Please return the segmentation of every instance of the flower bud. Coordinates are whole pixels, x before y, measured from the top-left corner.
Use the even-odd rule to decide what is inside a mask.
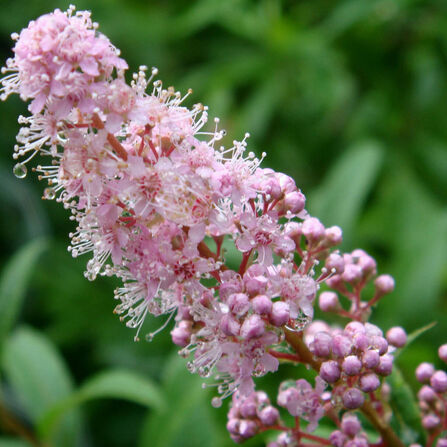
[[[380,359],[380,357],[379,353],[375,350],[368,350],[363,354],[362,361],[366,368],[372,369],[376,367],[379,363]]]
[[[248,340],[255,338],[258,338],[264,334],[265,330],[265,326],[264,322],[259,315],[254,314],[246,318],[241,327],[240,335],[243,339]]]
[[[439,438],[437,442],[436,447],[447,447],[447,438]]]
[[[351,321],[345,326],[344,331],[346,334],[352,337],[355,335],[360,334],[365,334],[366,332],[365,326],[361,323],[357,321]]]
[[[362,406],[364,402],[364,396],[362,392],[358,389],[356,388],[348,388],[344,393],[342,397],[343,405],[348,409],[356,409]]]
[[[342,231],[340,227],[336,226],[332,226],[332,227],[326,229],[325,232],[325,238],[326,242],[329,246],[333,246],[341,244],[342,240]]]
[[[430,380],[430,384],[433,389],[438,393],[443,393],[447,391],[447,374],[443,371],[440,370],[435,372],[432,376]]]
[[[189,344],[192,332],[191,329],[191,322],[183,320],[178,323],[178,324],[171,332],[172,341],[177,345],[183,347],[187,346]]]
[[[425,385],[419,390],[418,395],[418,399],[421,401],[429,403],[433,402],[437,399],[437,395],[435,391],[429,386]]]
[[[240,419],[234,418],[230,418],[232,419],[229,419],[226,425],[227,431],[232,435],[238,435],[239,433],[239,431]]]
[[[320,369],[319,374],[322,379],[329,383],[335,383],[340,377],[341,373],[340,368],[337,362],[335,361],[327,361],[322,363]]]
[[[274,177],[270,177],[263,185],[263,189],[264,193],[270,195],[271,199],[276,200],[280,198],[282,193],[281,188],[279,181],[275,178]]]
[[[334,270],[337,274],[341,274],[344,270],[345,266],[345,263],[343,258],[340,254],[336,253],[331,253],[327,258],[325,263],[325,267],[330,271]]]
[[[366,351],[369,346],[369,339],[367,335],[365,334],[358,333],[353,335],[353,338],[354,348],[359,350],[362,351]]]
[[[243,419],[244,418],[252,418],[256,416],[257,405],[255,399],[251,395],[245,399],[240,405],[239,408],[239,412]]]
[[[227,303],[231,311],[235,314],[241,316],[245,314],[249,309],[249,299],[247,295],[243,293],[237,293],[231,294],[228,298]]]
[[[374,391],[380,387],[380,381],[376,374],[372,373],[364,375],[360,378],[360,386],[361,390],[367,393]]]
[[[312,241],[312,242],[320,240],[323,237],[325,229],[324,227],[318,219],[314,217],[312,217],[305,220],[302,225],[302,232],[308,241]]]
[[[385,274],[379,276],[375,279],[374,283],[376,290],[376,294],[377,292],[380,296],[391,293],[394,290],[395,284],[393,277],[389,275]]]
[[[369,447],[369,444],[367,440],[364,436],[357,436],[347,441],[344,447]]]
[[[311,350],[314,355],[321,358],[326,358],[330,356],[331,352],[332,338],[330,334],[326,332],[319,332],[315,334],[315,335],[310,347]]]
[[[422,423],[423,427],[427,430],[432,430],[438,427],[440,423],[440,419],[437,415],[433,414],[428,414],[422,419]]]
[[[363,250],[357,249],[352,252],[353,259],[357,258],[357,264],[361,269],[364,275],[369,275],[375,273],[377,265],[375,260]]]
[[[445,345],[440,346],[438,350],[438,354],[440,359],[445,362],[447,363],[447,344],[443,344]]]
[[[347,337],[343,335],[336,335],[333,339],[332,348],[333,354],[337,357],[343,358],[347,356],[351,353],[352,348],[352,344],[351,340]]]
[[[265,407],[258,413],[258,416],[262,423],[267,426],[274,425],[278,419],[279,417],[279,411],[274,407],[270,405]]]
[[[251,420],[242,420],[240,421],[239,430],[239,434],[245,439],[251,438],[257,434],[258,428],[257,423]]]
[[[268,395],[263,391],[257,391],[256,394],[256,401],[258,405],[261,405],[270,404],[270,401]]]
[[[332,446],[337,447],[344,447],[345,443],[347,439],[346,435],[339,430],[336,430],[331,433],[329,440]]]
[[[254,311],[255,312],[262,315],[268,314],[271,312],[273,304],[272,303],[271,299],[264,295],[258,295],[251,300],[252,307]]]
[[[275,172],[275,176],[279,182],[281,188],[284,193],[289,193],[297,190],[296,184],[294,180],[289,176],[283,173]]]
[[[273,303],[272,310],[270,316],[270,322],[277,327],[282,326],[288,322],[290,316],[290,312],[289,305],[282,301],[278,301]]]
[[[394,327],[390,329],[389,329],[386,335],[386,338],[389,343],[393,346],[399,348],[403,347],[406,344],[407,340],[407,335],[403,328],[399,327]]]
[[[337,295],[335,292],[329,291],[325,291],[320,294],[319,299],[319,306],[322,311],[328,312],[337,310],[340,306],[339,300]]]
[[[343,362],[342,364],[342,368],[345,373],[350,376],[354,376],[360,373],[360,372],[362,368],[362,363],[358,357],[354,355],[349,355],[351,356],[346,357]]]
[[[390,355],[384,355],[380,357],[380,359],[379,363],[375,369],[375,372],[379,374],[379,375],[386,376],[392,373],[393,362],[394,358]]]
[[[239,322],[230,314],[226,314],[222,316],[220,323],[220,328],[223,333],[228,336],[235,336],[239,334],[240,326]]]
[[[349,413],[345,413],[343,416],[341,423],[341,429],[343,433],[350,437],[353,437],[359,433],[361,429],[361,425],[359,419],[353,414]]]
[[[299,191],[294,191],[285,195],[284,202],[285,211],[287,212],[289,211],[293,214],[297,214],[304,210],[305,204],[305,196]]]
[[[371,348],[376,349],[380,355],[384,355],[387,352],[388,348],[388,343],[384,337],[376,335],[373,335],[370,340],[370,344]]]
[[[428,383],[430,380],[435,371],[435,369],[433,365],[429,363],[425,362],[422,362],[417,368],[415,373],[416,377],[417,380],[421,383]]]
[[[298,390],[294,387],[290,387],[283,390],[282,390],[278,393],[277,400],[278,405],[285,408],[295,401],[299,400],[300,396]]]
[[[341,276],[343,280],[343,281],[347,282],[351,284],[355,284],[359,282],[362,278],[362,276],[363,276],[361,267],[355,264],[347,264],[349,265],[345,265],[345,267],[344,271]]]

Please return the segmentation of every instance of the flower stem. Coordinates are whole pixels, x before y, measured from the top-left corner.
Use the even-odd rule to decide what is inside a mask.
[[[125,149],[114,135],[108,132],[107,136],[107,140],[112,147],[120,158],[121,158],[125,161],[127,161],[127,152]],[[104,129],[104,124],[98,115],[96,114],[97,113],[93,114],[92,122],[94,126],[98,129]]]
[[[376,429],[381,435],[383,442],[389,447],[404,447],[403,443],[389,425],[384,422],[369,401],[365,401],[361,408],[362,413],[364,414]]]

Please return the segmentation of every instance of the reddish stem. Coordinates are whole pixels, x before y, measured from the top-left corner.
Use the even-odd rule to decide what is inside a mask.
[[[219,259],[221,254],[221,250],[224,238],[224,236],[220,236],[216,237],[213,237],[214,240],[216,245],[216,259]]]
[[[331,445],[330,441],[326,439],[319,436],[313,435],[305,432],[299,431],[297,432],[301,438],[303,438],[319,442],[320,444],[327,445]]]
[[[127,152],[125,149],[113,134],[109,133],[107,135],[107,140],[112,147],[120,158],[121,158],[125,161],[127,161],[127,156],[128,158]],[[95,128],[100,129],[104,129],[104,124],[98,115],[98,114],[94,113],[92,117],[92,123]]]
[[[248,264],[249,259],[253,250],[254,249],[249,249],[251,250],[243,254],[243,256],[239,269],[238,273],[242,276],[244,274]]]
[[[288,360],[296,363],[300,363],[302,361],[301,360],[298,355],[294,354],[279,352],[269,348],[268,352],[269,354],[278,359],[284,360]]]

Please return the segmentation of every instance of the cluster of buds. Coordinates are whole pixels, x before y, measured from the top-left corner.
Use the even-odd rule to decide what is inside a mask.
[[[392,374],[393,358],[392,352],[397,347],[403,347],[406,342],[406,333],[401,327],[390,328],[385,338],[381,329],[370,323],[362,323],[355,321],[348,323],[343,330],[337,328],[333,329],[323,322],[315,321],[305,331],[305,340],[309,348],[319,363],[319,377],[332,386],[333,399],[339,399],[346,409],[358,409],[365,403],[365,396],[378,390],[382,383],[381,378]]]
[[[279,422],[279,413],[278,409],[271,405],[270,401],[266,393],[260,391],[254,392],[247,396],[242,396],[237,392],[233,394],[232,405],[229,411],[228,416],[227,430],[234,441],[239,443],[256,435],[260,430],[273,427]]]
[[[385,385],[381,379],[392,372],[393,350],[406,344],[406,334],[402,328],[391,328],[385,338],[380,328],[366,322],[375,303],[393,290],[394,280],[388,275],[378,275],[375,260],[361,249],[345,255],[335,249],[343,240],[340,227],[327,227],[305,211],[305,197],[290,176],[260,167],[262,159],[247,151],[248,134],[228,147],[221,145],[225,132],[218,129],[218,118],[211,130],[204,130],[208,119],[207,108],[199,103],[188,108],[182,104],[192,91],[184,95],[154,79],[158,72],[154,67],[147,78],[147,67],[141,66],[128,86],[125,79],[126,63],[86,12],[76,12],[72,6],[65,13],[58,10],[37,19],[19,34],[14,34],[14,57],[7,60],[0,90],[1,100],[16,92],[25,100],[31,99],[30,116],[18,118],[21,126],[14,151],[15,175],[21,178],[28,174],[26,164],[37,155],[51,157],[51,162],[33,168],[48,185],[42,198],[60,202],[71,214],[70,218],[76,225],[68,249],[74,257],[89,253],[85,276],[91,281],[99,275],[116,276],[123,284],[115,290],[116,314],[139,335],[147,315],[168,315],[162,329],[173,319],[172,339],[188,362],[188,369],[204,378],[214,375],[219,397],[212,399],[213,406],[220,406],[224,398],[233,395],[227,428],[236,443],[269,429],[282,431],[272,446],[302,445],[302,438],[337,447],[363,447],[367,441],[353,410],[361,410],[381,434],[383,445],[401,445],[398,438],[386,423],[383,407]],[[316,370],[315,387],[302,378],[280,384],[277,404],[295,418],[295,427],[288,427],[280,420],[280,410],[271,405],[265,392],[256,392],[253,378],[277,370],[281,361],[303,364]],[[424,399],[427,417],[439,417],[437,399],[445,403],[446,373],[433,372],[428,379],[436,399]],[[321,309],[353,320],[341,330],[313,320],[316,297]],[[311,434],[322,417],[329,417],[338,427],[329,440]],[[231,269],[227,257],[228,243],[239,256],[239,266]],[[368,300],[363,302],[362,291],[373,281],[376,293]],[[343,308],[337,295],[344,295],[351,304],[349,309]],[[306,431],[301,430],[299,421],[306,421]],[[326,290],[318,296],[322,283]],[[146,336],[149,341],[157,331]]]
[[[375,260],[363,250],[357,249],[350,254],[346,253],[341,256],[338,254],[333,254],[328,257],[326,261],[326,267],[331,270],[335,269],[336,273],[327,279],[327,284],[333,291],[322,293],[319,298],[319,306],[322,311],[335,313],[348,318],[359,321],[366,321],[369,317],[373,306],[382,298],[394,290],[394,280],[390,275],[384,274],[377,276],[377,268]],[[366,285],[373,280],[375,290],[374,295],[365,301],[362,293]],[[350,304],[349,310],[344,309],[339,300],[338,294],[344,296]]]
[[[416,378],[423,385],[417,394],[422,415],[422,423],[423,427],[428,433],[428,439],[434,440],[438,437],[437,447],[445,447],[447,443],[447,375],[445,371],[441,370],[435,370],[434,364],[423,362],[416,368]],[[443,344],[438,351],[439,357],[443,362],[447,363],[447,344]]]
[[[368,447],[369,445],[366,434],[362,431],[362,427],[361,423],[356,415],[348,412],[343,414],[339,429],[331,433],[329,440],[334,447]]]

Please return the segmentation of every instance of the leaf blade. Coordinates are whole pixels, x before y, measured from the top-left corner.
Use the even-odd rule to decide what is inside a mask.
[[[0,280],[0,313],[2,317],[0,320],[0,346],[13,325],[16,319],[25,296],[27,285],[34,267],[39,257],[47,247],[47,243],[45,239],[38,239],[30,242],[20,248],[13,256],[3,271]]]
[[[70,373],[62,358],[50,340],[33,329],[22,327],[17,330],[6,340],[3,358],[5,374],[20,404],[35,424],[49,408],[72,393],[73,383]],[[63,447],[74,447],[81,428],[80,414],[74,413],[64,420],[54,438],[54,444]]]
[[[147,378],[133,372],[121,369],[117,369],[100,373],[88,380],[75,392],[48,410],[41,418],[38,425],[38,430],[40,434],[44,439],[48,439],[56,428],[63,415],[78,406],[91,400],[106,398],[111,398],[127,400],[151,408],[163,409],[165,405],[164,397],[158,388],[158,386]]]
[[[341,227],[345,235],[344,239],[346,244],[351,233],[361,208],[379,173],[383,159],[383,148],[373,140],[366,140],[358,143],[340,157],[326,177],[321,186],[308,201],[311,214],[317,216],[326,225],[337,225]]]

